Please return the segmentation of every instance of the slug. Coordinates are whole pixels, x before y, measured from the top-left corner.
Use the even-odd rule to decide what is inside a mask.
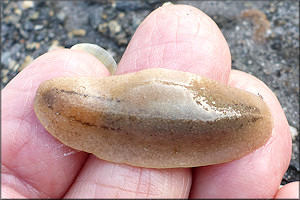
[[[158,68],[154,68],[133,73],[102,78],[80,77],[64,77],[51,79],[44,82],[39,86],[34,101],[34,110],[42,125],[55,137],[63,143],[75,149],[91,153],[102,159],[117,163],[124,163],[135,166],[154,168],[171,168],[204,166],[228,162],[242,157],[265,144],[270,138],[273,127],[273,120],[269,109],[262,98],[251,93],[190,73]]]

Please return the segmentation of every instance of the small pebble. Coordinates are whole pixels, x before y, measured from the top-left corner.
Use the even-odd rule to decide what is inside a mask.
[[[290,130],[292,139],[294,141],[298,135],[298,132],[296,128],[292,126],[290,126]]]
[[[34,26],[34,30],[37,31],[41,30],[45,27],[44,26],[40,24],[41,25],[36,25]]]
[[[3,21],[7,24],[12,24],[17,25],[18,24],[20,20],[20,16],[18,15],[10,14],[12,15],[9,15],[3,18]]]
[[[118,15],[118,18],[122,19],[122,18],[126,17],[125,16],[124,12],[120,12]]]
[[[40,48],[40,43],[34,42],[30,43],[26,43],[26,49],[31,50],[35,50]]]
[[[39,12],[33,12],[28,18],[31,20],[35,20],[39,18]]]
[[[110,32],[114,34],[119,33],[121,30],[121,25],[119,24],[118,23],[116,20],[113,20],[109,22],[108,25]]]
[[[100,24],[98,26],[98,32],[104,34],[106,34],[108,31],[108,23],[104,22],[106,23]]]
[[[86,30],[82,29],[76,29],[74,30],[70,33],[74,36],[78,36],[82,37],[86,35]]]
[[[15,14],[20,15],[22,14],[22,10],[18,9],[15,9],[14,12]]]
[[[8,66],[11,59],[10,56],[11,58],[11,53],[8,51],[4,52],[3,52],[1,56],[1,63],[7,66]]]
[[[48,52],[59,49],[63,49],[64,47],[60,45],[59,46],[59,41],[58,40],[54,40],[48,50]]]
[[[52,10],[50,10],[48,14],[50,17],[54,16],[54,11]]]
[[[26,9],[24,10],[31,8],[35,7],[34,6],[34,1],[23,1],[21,5],[23,9]]]
[[[34,59],[32,56],[28,55],[29,56],[26,56],[24,61],[22,65],[18,68],[18,72],[22,71],[22,70],[30,64]]]
[[[7,75],[9,72],[9,70],[7,69],[3,69],[1,70],[2,76],[2,77],[7,76]]]

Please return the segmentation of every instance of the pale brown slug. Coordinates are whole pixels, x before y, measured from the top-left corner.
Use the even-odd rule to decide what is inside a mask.
[[[211,165],[230,161],[240,158],[265,144],[270,138],[273,127],[270,111],[263,99],[249,92],[239,89],[190,73],[158,68],[139,71],[141,72],[103,78],[79,77],[64,77],[52,79],[42,83],[37,92],[34,102],[34,109],[43,126],[55,137],[63,143],[75,149],[91,153],[102,159],[118,163],[124,163],[136,166],[155,168],[165,168],[188,167]]]

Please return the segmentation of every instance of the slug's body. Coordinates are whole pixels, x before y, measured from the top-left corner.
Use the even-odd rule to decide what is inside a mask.
[[[63,143],[76,149],[92,153],[102,159],[119,163],[125,163],[137,166],[156,168],[191,167],[209,165],[230,161],[241,157],[253,151],[267,142],[271,135],[272,129],[272,119],[269,109],[261,98],[248,92],[238,89],[189,73],[156,68],[145,70],[135,73],[98,79],[85,77],[66,77],[49,80],[40,85],[34,103],[34,109],[41,122],[48,131]]]

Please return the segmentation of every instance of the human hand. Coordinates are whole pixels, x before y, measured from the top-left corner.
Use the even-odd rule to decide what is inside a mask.
[[[197,168],[153,169],[136,167],[104,161],[86,153],[76,151],[62,144],[46,131],[37,118],[33,110],[33,101],[38,85],[45,80],[56,77],[65,76],[90,76],[103,77],[110,75],[102,63],[88,53],[72,50],[59,50],[47,53],[38,58],[11,81],[2,91],[2,197],[35,198],[172,198],[253,198],[296,197],[299,183],[288,184],[278,191],[278,186],[290,162],[291,150],[291,140],[288,123],[279,102],[269,88],[256,78],[245,73],[231,69],[231,60],[228,46],[219,29],[209,17],[194,7],[179,5],[168,5],[160,8],[151,13],[138,28],[120,62],[116,74],[121,74],[133,72],[148,68],[160,67],[190,72],[204,76],[263,96],[274,117],[274,126],[272,137],[267,144],[241,159],[222,164]]]

